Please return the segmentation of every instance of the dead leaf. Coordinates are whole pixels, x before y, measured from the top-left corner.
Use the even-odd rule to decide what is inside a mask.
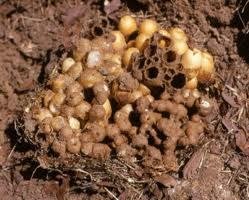
[[[232,121],[225,117],[224,118],[223,117],[221,121],[222,123],[228,131],[232,131],[230,130],[237,131],[238,129],[238,128]]]
[[[246,137],[245,132],[244,134],[241,130],[239,133],[235,134],[236,145],[237,145],[242,152],[248,156],[249,156],[249,142]]]
[[[224,90],[221,94],[223,98],[227,103],[233,107],[237,108],[241,106],[240,105],[236,103],[233,97],[229,95],[228,95]]]
[[[201,149],[199,150],[193,154],[189,161],[188,162],[185,166],[183,170],[183,174],[184,178],[189,179],[193,177],[196,173],[198,168],[199,168],[201,162],[204,155],[204,151]]]
[[[167,174],[164,174],[155,178],[155,181],[161,184],[166,187],[174,187],[177,183],[176,179],[171,176]]]

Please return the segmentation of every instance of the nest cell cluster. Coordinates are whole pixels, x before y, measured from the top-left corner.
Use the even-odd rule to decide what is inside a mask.
[[[74,154],[104,160],[109,159],[111,155],[119,157],[131,162],[141,159],[143,165],[152,168],[159,168],[170,171],[177,171],[179,167],[176,152],[178,146],[184,147],[197,144],[200,138],[204,133],[205,125],[203,120],[212,110],[212,101],[197,89],[198,82],[205,83],[212,83],[214,72],[214,64],[212,56],[206,52],[188,48],[186,33],[179,28],[161,28],[155,20],[145,19],[140,22],[127,14],[121,18],[118,29],[90,40],[85,38],[79,40],[71,57],[67,57],[62,63],[60,69],[50,77],[47,87],[37,94],[37,101],[33,104],[28,112],[38,124],[38,135],[42,136],[37,138],[37,133],[32,133],[29,137],[42,148],[51,151],[61,159]]]

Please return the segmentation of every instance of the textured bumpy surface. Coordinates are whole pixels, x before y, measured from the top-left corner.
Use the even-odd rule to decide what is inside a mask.
[[[176,89],[182,88],[185,86],[186,80],[185,73],[183,72],[183,68],[180,62],[180,56],[176,52],[172,50],[172,42],[170,38],[164,38],[159,34],[155,34],[153,38],[151,38],[148,46],[146,46],[142,54],[134,57],[134,59],[131,64],[132,65],[131,69],[133,76],[144,83],[149,86],[167,87],[168,88],[172,87]],[[161,40],[167,40],[168,46],[162,49],[158,44]]]
[[[139,32],[135,26],[133,31],[126,35],[127,30],[122,25],[122,18],[120,26],[121,31],[113,31],[100,37],[90,40],[83,38],[79,40],[73,53],[73,58],[68,57],[62,63],[60,68],[53,72],[48,85],[44,90],[40,91],[31,107],[26,110],[26,118],[37,123],[38,130],[26,132],[29,139],[40,148],[53,156],[61,158],[69,157],[74,154],[104,160],[109,159],[111,155],[120,157],[129,162],[136,162],[142,158],[142,163],[145,167],[171,171],[177,171],[179,167],[176,148],[197,144],[199,139],[204,133],[205,126],[202,120],[212,111],[212,103],[195,88],[188,88],[187,82],[189,75],[203,67],[200,62],[199,66],[192,71],[192,65],[196,65],[195,57],[188,57],[187,51],[192,51],[187,48],[186,37],[185,33],[180,29],[159,30],[158,26],[155,21],[151,20],[141,22]],[[136,33],[136,41],[133,45],[128,36]],[[139,39],[144,33],[152,30],[151,36],[146,35],[144,40]],[[184,55],[189,63],[186,68],[191,70],[184,69]],[[183,42],[180,47],[176,47],[176,42]],[[152,24],[156,27],[154,31]]]

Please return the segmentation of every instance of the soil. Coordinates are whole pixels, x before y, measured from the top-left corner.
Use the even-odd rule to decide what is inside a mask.
[[[92,0],[87,1],[73,0],[30,0],[22,1],[14,0],[10,1],[2,0],[0,4],[0,157],[0,183],[1,199],[138,199],[151,199],[204,200],[217,199],[222,200],[249,199],[249,53],[249,6],[248,1],[224,0],[183,0],[170,1],[150,0],[129,0],[120,2],[119,0],[102,1]],[[45,85],[50,73],[72,49],[75,41],[82,36],[92,37],[90,26],[102,19],[108,19],[108,25],[105,30],[116,26],[119,16],[131,12],[142,18],[148,17],[155,18],[164,27],[177,26],[185,30],[190,37],[190,45],[206,50],[214,56],[217,70],[217,82],[202,92],[208,93],[215,103],[215,112],[208,120],[208,132],[200,143],[183,151],[180,156],[181,160],[179,172],[165,175],[154,179],[141,176],[141,170],[132,167],[117,159],[102,163],[94,161],[89,164],[83,163],[78,169],[64,169],[48,168],[45,159],[35,159],[37,149],[22,138],[22,134],[18,125],[23,109],[33,97],[38,89]]]

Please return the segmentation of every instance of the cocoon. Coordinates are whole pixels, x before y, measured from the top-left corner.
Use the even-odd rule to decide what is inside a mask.
[[[61,116],[56,116],[58,117],[54,117],[51,122],[51,127],[52,125],[53,130],[58,131],[59,131],[64,127],[66,126],[66,120]]]
[[[73,129],[72,131],[71,127],[65,126],[67,127],[62,128],[59,133],[59,139],[63,141],[66,141],[70,139],[71,137],[72,139],[73,133]]]
[[[176,27],[174,28],[170,28],[168,31],[171,36],[172,40],[181,40],[186,42],[188,39],[185,33],[182,29]]]
[[[82,66],[81,62],[77,62],[68,69],[67,74],[75,80],[76,79],[79,77],[83,69]]]
[[[91,50],[91,44],[90,40],[89,40],[85,38],[81,38],[77,44],[76,43],[76,48],[74,52],[73,51],[73,56],[76,62],[77,61],[82,61],[82,60],[85,56],[87,53],[88,52]]]
[[[67,78],[70,78],[65,76],[68,76],[66,75],[61,74],[59,75],[53,80],[52,81],[52,88],[53,92],[58,92],[64,89],[65,89],[65,88],[67,84]]]
[[[48,107],[50,111],[53,115],[58,115],[60,111],[59,107],[54,104],[55,103],[50,102]]]
[[[166,30],[164,29],[162,29],[157,32],[162,36],[163,36],[158,42],[158,44],[160,48],[165,48],[166,46],[166,48],[171,46],[172,41],[170,33]]]
[[[126,46],[126,42],[123,34],[119,31],[112,31],[111,33],[115,38],[114,42],[112,44],[113,49],[118,52],[123,51]]]
[[[188,49],[188,45],[187,45],[186,41],[182,40],[173,40],[172,45],[172,50],[176,52],[175,53],[179,55],[180,56],[184,54]]]
[[[132,103],[136,101],[138,99],[143,96],[143,94],[140,90],[136,90],[132,92],[130,96],[129,102],[127,103]]]
[[[136,37],[135,44],[136,48],[140,50],[141,51],[143,50],[146,45],[146,44],[148,41],[150,37],[149,35],[142,33],[141,33]]]
[[[81,102],[83,101],[84,97],[82,93],[75,92],[73,93],[72,93],[68,96],[67,96],[66,100],[68,104],[68,105],[72,106],[76,106]]]
[[[81,143],[79,138],[77,137],[74,137],[70,138],[68,141],[67,139],[66,147],[69,152],[74,154],[78,154],[80,152],[81,148]]]
[[[48,90],[44,92],[43,103],[45,107],[48,107],[49,103],[53,97],[55,93],[51,90]]]
[[[163,36],[167,37],[171,39],[171,34],[165,29],[161,29],[157,32]]]
[[[112,109],[109,99],[107,99],[103,105],[103,107],[105,111],[105,119],[109,119],[110,118],[112,113]]]
[[[69,126],[73,129],[80,129],[80,123],[78,119],[77,121],[77,119],[73,117],[69,117],[68,122],[69,122]]]
[[[119,30],[124,36],[128,36],[130,35],[137,30],[137,24],[135,19],[129,15],[127,15],[123,16],[120,20],[119,25]]]
[[[197,70],[201,67],[202,57],[202,52],[199,50],[195,48],[193,50],[189,49],[183,54],[181,61],[182,65],[183,65],[184,69],[192,71],[193,70]]]
[[[41,122],[42,121],[46,118],[52,118],[53,116],[49,110],[44,108],[40,108],[40,109],[37,110],[39,111],[35,111],[34,114],[34,118]]]
[[[129,65],[132,55],[137,54],[139,54],[139,50],[138,49],[134,47],[131,47],[129,48],[125,51],[123,55],[123,59],[122,60],[124,65],[127,66]]]
[[[103,77],[99,72],[94,69],[86,68],[81,74],[79,80],[80,84],[84,87],[82,88],[90,88],[94,86],[94,84],[99,83],[97,82],[103,81]]]
[[[214,73],[214,62],[213,58],[209,53],[205,52],[203,52],[202,55],[201,62],[201,66],[198,72],[198,76],[197,74],[198,81],[201,81],[199,82],[204,83],[208,81],[212,78],[212,76]]]
[[[57,153],[61,156],[65,156],[66,150],[66,144],[64,142],[55,140],[52,145],[51,148],[53,151]]]
[[[100,52],[96,50],[92,50],[94,51],[90,51],[88,54],[86,64],[88,68],[92,68],[100,66],[102,62],[102,56]]]
[[[139,33],[144,34],[151,36],[157,31],[158,31],[159,26],[157,22],[154,20],[149,19],[145,19],[140,25],[139,29]]]
[[[70,68],[71,66],[75,64],[75,62],[73,58],[69,57],[65,59],[62,64],[62,73],[66,73]]]
[[[89,111],[91,108],[91,104],[87,103],[89,102],[84,101],[82,102],[78,105],[76,106],[74,112],[75,116],[81,119],[85,119],[86,115]]]
[[[148,87],[141,83],[140,82],[138,89],[140,91],[141,91],[143,96],[149,95],[151,91],[150,90]]]
[[[186,84],[186,88],[188,89],[192,89],[190,90],[197,88],[198,82],[197,77],[193,77],[193,78],[187,81]]]
[[[66,95],[62,92],[57,92],[59,93],[55,93],[52,98],[51,101],[52,105],[53,103],[54,105],[59,107],[60,106],[63,104],[66,97]]]
[[[67,87],[65,91],[66,96],[68,96],[73,93],[81,93],[83,89],[83,88],[78,81],[75,81]]]
[[[108,75],[113,75],[111,76],[117,77],[123,72],[122,65],[122,58],[120,54],[106,54],[104,58],[106,62],[105,63],[105,67],[108,71],[109,72]]]

